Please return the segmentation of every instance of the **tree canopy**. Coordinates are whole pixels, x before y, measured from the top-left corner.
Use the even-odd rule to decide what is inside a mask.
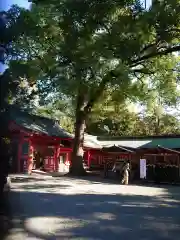
[[[161,96],[166,96],[167,102],[176,100],[176,95],[170,94],[169,89],[175,90],[178,77],[178,73],[176,70],[176,64],[172,61],[173,53],[180,50],[179,40],[180,34],[180,1],[176,0],[158,1],[153,1],[151,7],[147,10],[141,5],[141,1],[135,0],[104,0],[100,1],[92,0],[68,0],[60,1],[54,0],[50,2],[46,1],[34,0],[30,11],[18,8],[16,5],[10,10],[11,14],[11,20],[9,24],[16,22],[18,29],[18,38],[14,38],[11,42],[11,57],[7,60],[15,63],[20,66],[18,74],[26,78],[32,83],[36,82],[41,90],[42,95],[52,93],[57,97],[63,93],[67,98],[73,98],[76,108],[75,115],[76,121],[74,145],[71,172],[79,174],[83,172],[81,149],[86,125],[86,121],[94,105],[102,95],[104,91],[109,89],[114,98],[118,98],[120,102],[127,98],[142,99],[147,96],[146,101],[149,96],[149,91],[148,84],[155,86]],[[160,69],[164,69],[164,75],[158,76]],[[151,83],[146,83],[149,78]]]

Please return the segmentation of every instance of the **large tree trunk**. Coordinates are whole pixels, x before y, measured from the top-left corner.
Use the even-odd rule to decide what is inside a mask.
[[[82,95],[81,94],[78,98],[77,105],[76,114],[75,133],[73,146],[72,159],[72,163],[70,169],[70,174],[77,176],[81,176],[86,174],[86,172],[83,166],[83,154],[84,156],[83,148],[84,136],[86,125],[86,121],[87,113],[85,110],[85,97]]]
[[[83,151],[84,135],[86,127],[86,120],[88,116],[91,112],[91,110],[94,104],[98,99],[101,95],[105,87],[105,86],[109,79],[109,75],[103,79],[96,90],[96,91],[91,92],[91,94],[89,97],[89,92],[87,88],[82,85],[79,87],[79,91],[77,99],[76,113],[76,117],[75,132],[73,148],[72,157],[72,163],[70,169],[70,174],[77,176],[81,176],[86,174],[86,172],[83,166]],[[112,75],[111,73],[110,76]]]
[[[155,134],[158,135],[160,134],[160,119],[157,115],[156,119],[155,128]]]

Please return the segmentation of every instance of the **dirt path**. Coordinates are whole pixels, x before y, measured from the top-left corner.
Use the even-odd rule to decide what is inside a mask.
[[[64,177],[56,178],[41,176],[26,177],[17,175],[15,180],[12,184],[11,200],[13,209],[14,221],[14,226],[7,240],[36,239],[52,240],[61,239],[101,239],[105,240],[122,239],[145,240],[166,240],[179,239],[180,233],[180,195],[179,187],[158,188],[154,187],[130,186],[124,186],[102,182],[91,178],[92,181],[72,179]]]

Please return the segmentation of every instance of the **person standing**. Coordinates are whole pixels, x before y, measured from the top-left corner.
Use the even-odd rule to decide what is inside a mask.
[[[123,177],[121,183],[127,185],[128,185],[129,181],[129,179],[130,165],[128,161],[123,168],[122,171]]]

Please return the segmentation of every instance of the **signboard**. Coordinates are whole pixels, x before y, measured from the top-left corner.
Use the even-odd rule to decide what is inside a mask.
[[[146,179],[146,159],[140,159],[140,178],[142,179]]]

